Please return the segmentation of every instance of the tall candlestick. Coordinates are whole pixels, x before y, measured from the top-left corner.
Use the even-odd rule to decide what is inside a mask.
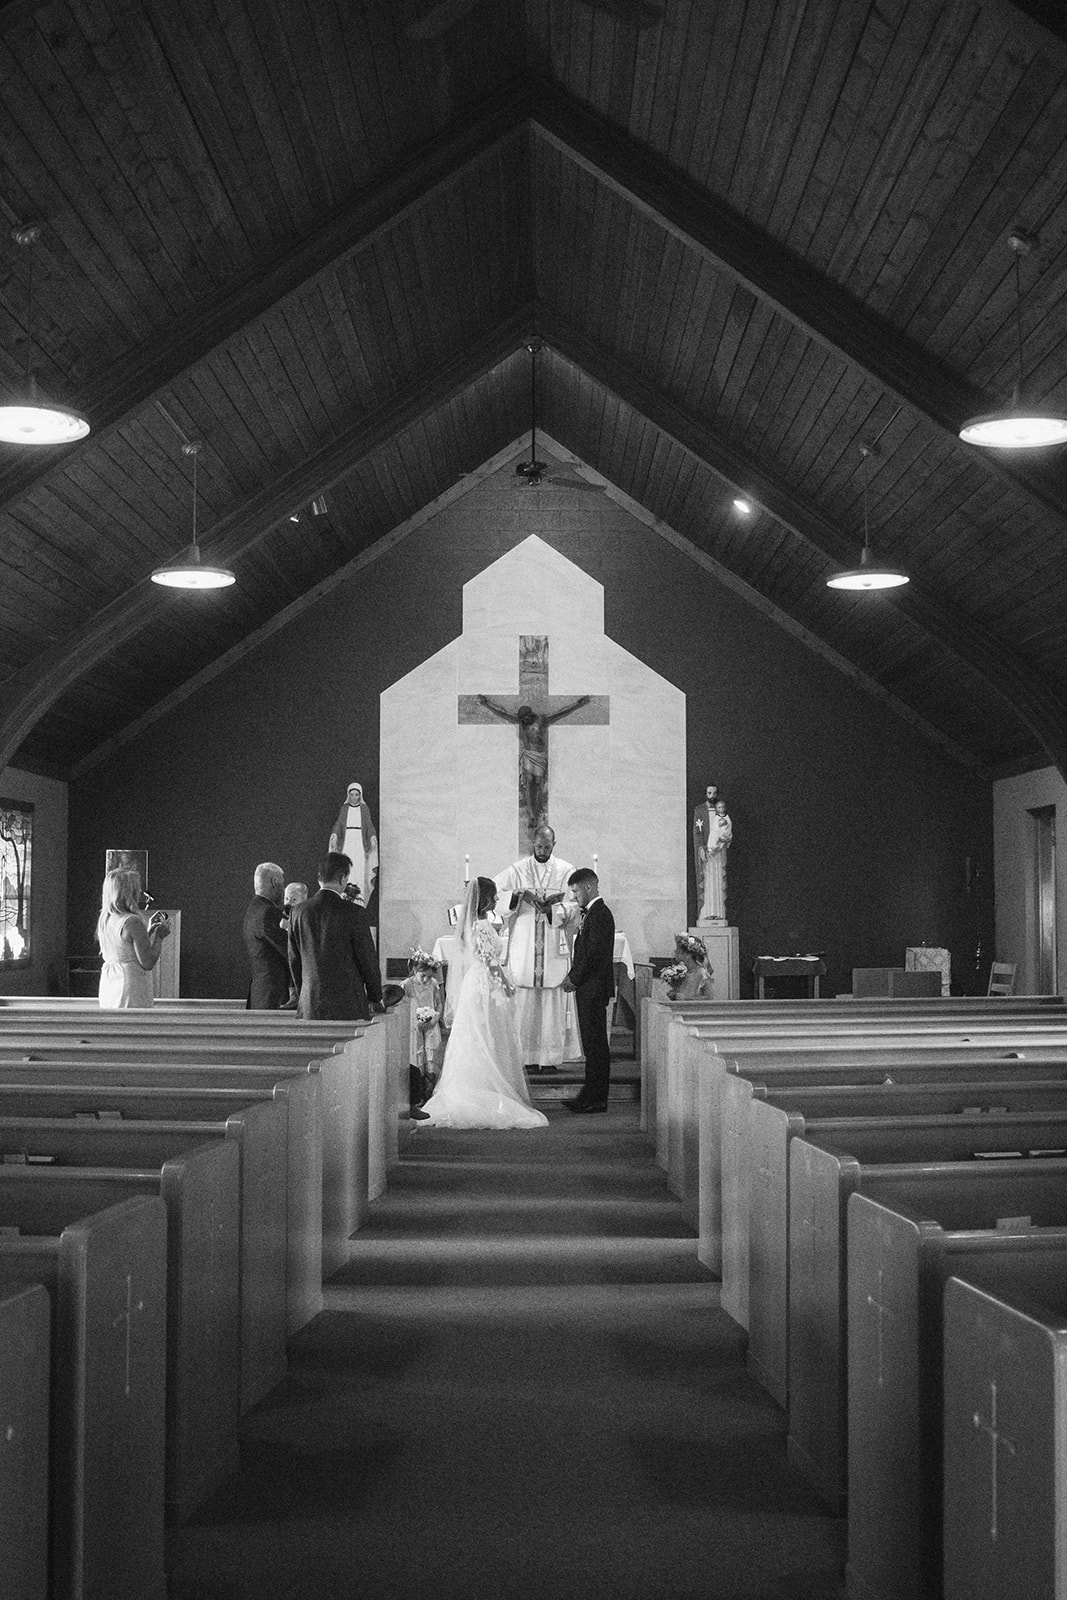
[[[465,856],[464,883],[469,885],[470,877],[470,856],[468,852]]]

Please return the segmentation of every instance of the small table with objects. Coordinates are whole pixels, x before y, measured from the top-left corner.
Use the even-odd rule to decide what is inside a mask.
[[[822,957],[817,955],[802,955],[776,956],[764,955],[756,958],[753,968],[757,999],[766,999],[766,981],[784,978],[802,978],[807,981],[809,997],[819,998],[819,981],[826,971],[826,964]]]

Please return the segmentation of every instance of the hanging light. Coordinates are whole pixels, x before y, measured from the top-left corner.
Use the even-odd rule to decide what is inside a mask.
[[[203,562],[196,535],[197,493],[197,456],[201,445],[195,442],[187,442],[182,447],[184,454],[193,457],[193,498],[192,543],[176,561],[156,569],[151,575],[152,581],[163,586],[199,590],[226,587],[235,583],[235,574],[228,569]]]
[[[868,442],[859,446],[864,463],[863,503],[864,521],[864,542],[860,557],[860,564],[857,568],[836,572],[826,580],[827,586],[840,589],[865,591],[898,587],[910,581],[908,575],[901,570],[875,561],[869,545],[868,512],[868,459],[874,452],[874,446]]]
[[[1025,404],[1021,398],[1022,368],[1020,257],[1030,255],[1038,244],[1037,237],[1019,229],[1009,236],[1008,242],[1015,259],[1017,377],[1010,404],[1002,410],[970,419],[960,429],[960,438],[971,444],[989,448],[1022,449],[1038,448],[1067,441],[1067,416],[1047,408]]]
[[[86,436],[90,430],[89,422],[81,414],[66,407],[48,403],[40,398],[31,364],[33,308],[33,247],[39,239],[41,230],[38,224],[12,228],[11,236],[18,245],[30,249],[27,296],[25,393],[21,398],[0,407],[0,441],[29,445],[43,445],[72,442]]]

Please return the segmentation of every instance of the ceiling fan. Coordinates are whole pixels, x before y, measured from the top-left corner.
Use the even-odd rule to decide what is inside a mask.
[[[513,474],[522,481],[522,486],[538,489],[578,491],[588,493],[605,494],[606,486],[572,472],[553,470],[549,463],[539,460],[537,456],[537,360],[544,343],[539,337],[531,335],[523,343],[530,356],[530,390],[531,410],[530,433],[530,459],[516,463]],[[497,479],[502,467],[499,462],[488,469],[480,469],[461,474],[460,483],[483,482]]]
[[[530,336],[525,342],[524,347],[530,355],[530,386],[531,408],[530,439],[530,460],[517,462],[514,470],[517,477],[521,478],[529,488],[567,489],[603,494],[603,486],[572,473],[551,471],[548,463],[538,460],[536,443],[537,417],[537,367],[538,359],[544,343],[538,336]]]
[[[409,38],[423,41],[437,38],[475,9],[483,0],[438,0],[407,24],[406,33]],[[657,26],[664,19],[664,5],[656,0],[582,0],[590,9],[610,15],[620,22],[641,30]]]

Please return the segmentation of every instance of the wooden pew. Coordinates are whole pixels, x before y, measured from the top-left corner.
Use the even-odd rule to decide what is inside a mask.
[[[118,1038],[193,1039],[205,1042],[247,1044],[260,1041],[274,1048],[288,1044],[311,1060],[338,1050],[358,1061],[365,1057],[369,1102],[375,1112],[368,1128],[370,1198],[376,1198],[384,1186],[384,1174],[399,1156],[399,1123],[407,1118],[407,1023],[409,1003],[406,999],[385,1014],[377,1014],[369,1021],[311,1022],[296,1018],[294,1013],[212,1009],[178,1000],[146,1010],[103,1012],[92,1002],[22,997],[4,1013],[0,1006],[0,1042],[34,1030],[81,1037],[84,1030]]]
[[[159,1198],[140,1197],[82,1218],[67,1197],[51,1196],[36,1186],[24,1190],[22,1207],[5,1206],[6,1219],[27,1231],[18,1237],[0,1236],[0,1286],[43,1283],[51,1302],[50,1442],[52,1462],[49,1500],[50,1600],[167,1600],[164,1561],[165,1336],[166,1317],[166,1208]]]
[[[802,1137],[809,1143],[849,1153],[859,1164],[967,1161],[977,1153],[1067,1149],[1067,1095],[1049,1109],[1030,1108],[972,1116],[951,1112],[939,1115],[909,1113],[906,1107],[870,1119],[842,1117],[792,1120],[765,1103],[752,1103],[754,1172],[749,1227],[749,1369],[781,1404],[787,1404],[790,1379],[790,1250],[792,1234],[788,1156],[792,1137]]]
[[[219,1036],[211,1021],[200,1026],[167,1027],[167,1019],[134,1012],[98,1014],[95,1020],[38,1020],[32,1030],[15,1030],[0,1018],[0,1063],[24,1059],[84,1059],[115,1062],[203,1062],[220,1066],[249,1065],[273,1068],[277,1075],[316,1072],[323,1077],[324,1274],[329,1275],[347,1260],[347,1239],[367,1221],[369,1199],[383,1190],[391,1153],[396,1147],[396,1097],[386,1085],[388,1029],[396,1024],[393,1016],[371,1024],[353,1024],[357,1035],[337,1041],[334,1024],[271,1024],[267,1035],[244,1026]],[[112,1026],[113,1016],[131,1017],[135,1020]]]
[[[940,1600],[942,1560],[942,1316],[945,1279],[953,1273],[994,1292],[1013,1291],[1033,1295],[1063,1284],[1067,1274],[1067,1187],[1062,1176],[1043,1180],[1014,1161],[978,1182],[973,1177],[957,1182],[951,1195],[925,1177],[920,1184],[881,1185],[882,1204],[867,1195],[853,1194],[849,1204],[849,1430],[848,1588],[855,1595],[876,1594],[897,1600]],[[979,1413],[988,1420],[988,1393]],[[1019,1222],[1032,1215],[1033,1229]]]
[[[641,1062],[643,1125],[656,1142],[660,1164],[668,1167],[666,1109],[668,1065],[668,1036],[673,1036],[675,1049],[686,1048],[677,1031],[699,1035],[706,1030],[728,1033],[750,1028],[800,1027],[810,1033],[813,1026],[854,1026],[866,1019],[903,1023],[908,1016],[940,1024],[948,1021],[983,1022],[1045,1017],[1055,1025],[1056,1014],[1067,1015],[1062,996],[1023,996],[923,999],[756,1001],[646,1001],[643,1021]],[[1007,999],[1011,1009],[996,1009]]]
[[[698,1259],[713,1272],[723,1271],[723,1222],[722,1205],[724,1165],[739,1159],[730,1144],[740,1136],[752,1096],[771,1094],[780,1089],[813,1086],[871,1088],[892,1084],[914,1088],[924,1083],[947,1085],[971,1080],[1054,1081],[1067,1076],[1067,1046],[1016,1051],[970,1047],[966,1051],[874,1049],[842,1057],[839,1053],[760,1056],[718,1064],[725,1069],[707,1072],[700,1084],[698,1136],[692,1160],[697,1176]]]
[[[779,1266],[785,1271],[788,1230],[788,1143],[795,1135],[838,1144],[857,1118],[867,1120],[1000,1114],[1067,1114],[1067,1061],[1063,1062],[1061,1078],[1022,1083],[1004,1067],[993,1080],[854,1086],[811,1085],[768,1095],[737,1099],[742,1115],[735,1124],[728,1090],[743,1080],[729,1078],[723,1086],[721,1162],[722,1252],[722,1306],[742,1327],[749,1328],[750,1249],[756,1275],[767,1280],[759,1265],[769,1251],[775,1288],[781,1281]],[[787,1297],[761,1300],[763,1322],[776,1322],[782,1334]],[[755,1190],[759,1204],[750,1203]]]
[[[668,1038],[667,1099],[657,1101],[661,1132],[657,1149],[667,1174],[669,1188],[690,1208],[697,1189],[692,1156],[697,1146],[702,1080],[709,1073],[721,1079],[727,1061],[736,1062],[741,1071],[780,1060],[852,1058],[875,1051],[898,1052],[898,1060],[915,1051],[960,1053],[977,1048],[1006,1052],[1041,1048],[1067,1051],[1067,1018],[1055,1026],[1022,1018],[1006,1030],[1000,1025],[978,1023],[965,1027],[939,1022],[923,1023],[911,1018],[899,1025],[874,1019],[863,1028],[841,1026],[834,1031],[771,1034],[756,1028],[745,1034],[708,1033],[703,1027],[670,1031]]]
[[[243,1106],[222,1121],[123,1118],[113,1105],[86,1117],[83,1109],[70,1118],[44,1115],[46,1101],[23,1094],[13,1097],[23,1102],[22,1114],[7,1113],[12,1096],[0,1089],[0,1158],[6,1161],[17,1152],[33,1158],[51,1157],[59,1167],[161,1167],[169,1159],[219,1141],[234,1145],[237,1161],[237,1201],[235,1211],[237,1246],[237,1357],[241,1411],[248,1410],[287,1376],[286,1293],[286,1183],[284,1129],[280,1119],[281,1107],[271,1102]],[[235,1465],[236,1430],[214,1476],[223,1477]]]
[[[908,1192],[908,1203],[928,1207],[932,1216],[944,1213],[954,1194],[970,1199],[976,1189],[995,1205],[999,1186],[1022,1176],[1028,1184],[1043,1185],[1054,1201],[1067,1193],[1067,1158],[1031,1159],[1025,1162],[921,1159],[921,1144],[910,1162],[905,1137],[892,1141],[871,1134],[865,1142],[871,1155],[884,1152],[886,1160],[860,1159],[856,1154],[794,1138],[790,1146],[789,1324],[789,1456],[829,1504],[841,1507],[846,1485],[847,1351],[847,1205],[850,1194],[860,1191],[889,1203]]]
[[[1064,1376],[1067,1366],[1067,1286],[1062,1271],[1057,1281],[1006,1288],[995,1293],[954,1276],[945,1283],[943,1324],[944,1422],[943,1490],[944,1534],[943,1600],[1016,1600],[1020,1596],[1063,1596],[1067,1590],[1067,1424]]]
[[[211,1115],[211,1102],[236,1110],[254,1100],[274,1101],[284,1107],[286,1118],[286,1263],[287,1333],[292,1334],[318,1314],[322,1306],[323,1210],[321,1078],[317,1074],[294,1073],[279,1079],[273,1070],[248,1067],[220,1069],[200,1064],[171,1066],[161,1062],[119,1065],[84,1057],[72,1061],[0,1062],[0,1092],[54,1088],[68,1094],[73,1088],[90,1098],[99,1092],[108,1102],[101,1108],[91,1098],[79,1109],[109,1109],[114,1103],[132,1112],[131,1101],[150,1108],[153,1098],[187,1093]]]
[[[235,1145],[216,1142],[164,1160],[158,1168],[129,1166],[94,1167],[0,1165],[0,1225],[13,1223],[26,1228],[37,1216],[87,1215],[132,1198],[157,1195],[166,1206],[166,1513],[171,1520],[182,1520],[236,1467],[239,1381],[238,1268],[237,1228],[238,1158]]]
[[[0,1527],[0,1562],[5,1600],[46,1600],[48,1566],[49,1389],[51,1308],[48,1293],[39,1283],[0,1289]]]

